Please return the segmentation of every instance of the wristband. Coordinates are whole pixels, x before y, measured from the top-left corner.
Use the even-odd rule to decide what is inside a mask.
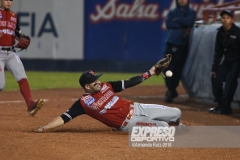
[[[148,71],[144,73],[143,72],[142,77],[143,81],[149,78],[151,75],[150,71]]]

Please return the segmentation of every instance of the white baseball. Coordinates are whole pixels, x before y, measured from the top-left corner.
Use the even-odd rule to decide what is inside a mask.
[[[165,75],[168,77],[172,77],[173,73],[169,70],[167,71],[166,71]]]

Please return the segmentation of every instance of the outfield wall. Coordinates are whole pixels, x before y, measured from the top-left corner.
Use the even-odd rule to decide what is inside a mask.
[[[78,59],[80,60],[84,58],[83,49],[83,35],[84,37],[83,29],[84,15],[83,11],[84,5],[84,0],[49,0],[45,1],[41,0],[14,0],[12,10],[18,14],[21,29],[24,34],[29,35],[32,41],[30,46],[27,51],[23,51],[19,53],[21,58],[26,59]]]
[[[163,56],[163,52],[165,48],[165,41],[167,34],[165,23],[166,16],[169,10],[176,7],[175,0],[162,1],[156,0],[66,0],[50,0],[46,1],[40,0],[18,0],[13,2],[12,10],[18,14],[19,18],[20,26],[23,32],[31,37],[32,42],[28,50],[19,53],[21,58],[26,59],[78,60],[97,60],[120,61],[125,61],[127,65],[131,61],[146,61],[151,62],[155,61]],[[202,13],[204,8],[233,0],[191,0],[191,8],[197,11],[197,19],[202,19]]]
[[[156,0],[52,0],[45,1],[41,0],[18,0],[13,2],[13,6],[12,10],[18,14],[19,18],[20,26],[23,32],[31,37],[32,41],[28,50],[19,53],[26,69],[27,70],[71,71],[81,71],[91,69],[98,71],[125,72],[142,72],[150,68],[157,60],[163,56],[163,51],[165,47],[165,40],[167,33],[164,21],[169,10],[175,7],[175,0],[162,1]],[[183,77],[183,83],[189,95],[195,97],[212,98],[211,86],[209,77],[210,71],[210,67],[212,63],[214,42],[217,24],[195,28],[191,42],[190,54],[185,67]],[[233,0],[191,0],[191,7],[196,10],[198,19],[202,19],[202,12],[204,8],[230,1]],[[240,100],[240,90],[238,86],[235,100]]]

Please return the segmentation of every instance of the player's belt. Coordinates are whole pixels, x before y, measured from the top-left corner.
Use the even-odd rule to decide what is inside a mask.
[[[10,47],[0,47],[1,50],[4,51],[10,51],[14,49],[14,46]]]
[[[129,122],[130,118],[131,119],[134,112],[134,108],[133,105],[130,105],[129,112],[127,116],[126,117],[125,121],[123,122],[123,126],[127,126]]]

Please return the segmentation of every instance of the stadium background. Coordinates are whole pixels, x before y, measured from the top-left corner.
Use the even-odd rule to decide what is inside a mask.
[[[162,58],[165,45],[165,40],[167,33],[164,21],[167,13],[169,9],[175,8],[175,0],[166,1],[150,0],[79,0],[71,0],[67,1],[61,0],[52,0],[43,3],[39,0],[21,0],[14,1],[12,9],[18,13],[21,28],[23,32],[31,37],[32,43],[28,50],[19,53],[25,66],[26,70],[45,71],[82,71],[91,69],[96,71],[113,72],[143,72],[153,65],[158,59]],[[211,85],[209,77],[214,50],[214,45],[216,30],[220,25],[219,22],[211,25],[199,25],[195,26],[192,36],[191,41],[189,57],[186,64],[183,75],[183,84],[189,96],[212,101]],[[203,19],[203,9],[209,7],[222,4],[232,0],[191,0],[191,6],[197,13],[197,20]],[[240,101],[240,85],[234,98],[235,101]]]

